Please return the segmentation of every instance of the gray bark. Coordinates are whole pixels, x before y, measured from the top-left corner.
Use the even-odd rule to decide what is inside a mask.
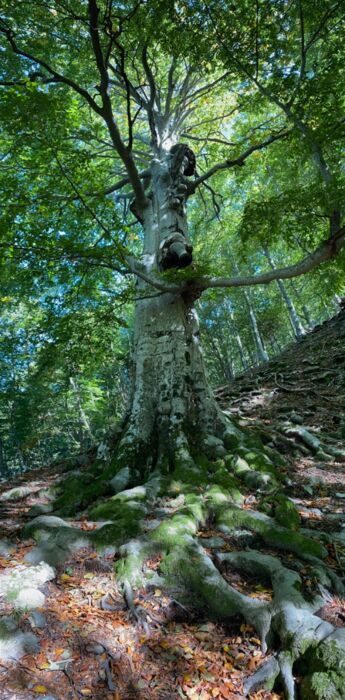
[[[193,294],[162,292],[152,295],[152,288],[142,278],[137,281],[137,294],[134,337],[134,376],[129,420],[119,448],[119,457],[137,466],[140,456],[141,470],[171,468],[180,461],[191,461],[189,450],[189,437],[197,434],[201,446],[208,443],[210,436],[222,435],[226,428],[225,418],[218,407],[208,386],[200,343],[198,318],[194,306]],[[171,250],[171,241],[179,240],[182,250],[189,247],[185,206],[186,192],[184,176],[185,163],[162,151],[153,159],[151,169],[152,193],[148,199],[149,203],[143,213],[144,239],[144,250],[141,261],[141,268],[146,275],[155,275],[163,268],[167,258],[162,255],[162,251]],[[172,266],[185,266],[183,260],[178,264]]]
[[[3,442],[1,438],[0,439],[0,476],[8,476],[9,474],[9,470],[7,462],[6,455]]]
[[[230,324],[230,331],[233,336],[238,348],[240,359],[242,366],[243,370],[247,370],[248,364],[245,355],[241,338],[235,323],[234,318],[233,312],[231,308],[229,308],[229,315],[231,323]]]
[[[294,333],[296,337],[303,337],[305,334],[305,329],[303,328],[292,300],[288,293],[284,284],[281,279],[277,279],[277,283],[282,297],[287,308],[289,319]],[[267,247],[264,247],[263,251],[265,256],[269,263],[270,267],[274,270],[276,269],[274,263],[273,259]]]
[[[79,385],[77,381],[74,377],[70,376],[69,380],[73,393],[75,397],[78,411],[80,432],[79,439],[81,446],[84,447],[85,436],[86,436],[93,441],[93,437],[90,425],[87,417],[82,405],[82,399]]]
[[[314,323],[307,307],[303,300],[299,290],[297,286],[291,279],[290,284],[290,285],[293,290],[302,310],[303,316],[309,328],[313,328],[315,324]]]
[[[250,299],[248,292],[245,289],[243,292],[245,300],[249,315],[250,323],[251,327],[256,348],[256,352],[257,356],[259,362],[265,362],[269,360],[269,357],[265,347],[264,342],[259,329],[256,317]]]

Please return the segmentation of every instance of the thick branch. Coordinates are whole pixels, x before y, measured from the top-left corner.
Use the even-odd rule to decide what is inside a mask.
[[[321,19],[318,26],[311,36],[307,42],[305,46],[305,52],[307,52],[319,38],[328,21],[337,10],[339,8],[343,5],[341,0],[327,10]]]
[[[148,61],[147,46],[145,45],[142,51],[142,63],[149,85],[150,90],[150,94],[149,99],[146,105],[152,139],[154,145],[157,145],[157,134],[155,121],[154,114],[154,107],[156,99],[157,91],[154,76]]]
[[[138,277],[150,285],[164,293],[171,293],[178,294],[182,292],[182,287],[178,285],[167,284],[163,282],[159,282],[158,280],[151,277],[143,270],[141,265],[139,261],[137,261],[129,256],[126,256],[126,263],[130,271]]]
[[[94,197],[105,196],[110,194],[121,189],[125,186],[131,182],[129,177],[125,177],[120,180],[107,188],[106,189],[93,192],[88,192],[84,193],[84,196],[89,197]],[[150,177],[151,174],[149,170],[145,170],[137,174],[141,180],[145,180]],[[79,197],[73,197],[73,199],[77,199]]]
[[[101,78],[100,87],[100,92],[102,100],[102,104],[101,113],[108,127],[109,133],[114,146],[125,166],[136,197],[137,204],[140,209],[144,209],[147,204],[145,193],[135,164],[130,149],[126,148],[119,131],[114,118],[111,102],[108,93],[109,78],[103,55],[99,34],[98,18],[99,10],[96,0],[89,0],[89,15],[90,19],[89,30],[97,67]]]
[[[154,76],[148,61],[147,49],[147,45],[145,45],[142,52],[142,62],[149,85],[150,89],[150,95],[148,105],[151,110],[153,109],[156,97],[156,86]]]
[[[251,146],[239,156],[234,159],[228,159],[215,165],[205,173],[194,180],[188,187],[188,195],[193,194],[199,185],[218,172],[235,166],[242,166],[247,158],[254,152],[266,148],[267,146],[275,141],[285,138],[289,135],[290,131],[284,130],[272,135],[264,141],[258,144]]]
[[[51,82],[57,82],[65,84],[69,86],[86,100],[90,106],[97,114],[101,114],[101,109],[92,97],[87,91],[74,81],[58,72],[43,60],[32,54],[19,48],[16,43],[14,33],[9,27],[8,29],[3,24],[0,28],[0,32],[4,34],[12,49],[15,54],[23,57],[45,69],[55,80]]]
[[[204,290],[209,288],[222,287],[233,287],[250,286],[264,284],[268,284],[273,281],[280,279],[286,279],[300,276],[316,268],[323,263],[336,257],[344,246],[345,242],[345,225],[337,231],[337,233],[321,243],[316,250],[296,264],[283,268],[271,270],[260,275],[231,278],[219,278],[205,277],[198,280],[198,288]]]
[[[169,70],[168,77],[168,89],[166,99],[164,115],[164,121],[168,118],[170,113],[171,103],[173,96],[175,85],[174,78],[174,74],[176,66],[176,59],[173,57]]]

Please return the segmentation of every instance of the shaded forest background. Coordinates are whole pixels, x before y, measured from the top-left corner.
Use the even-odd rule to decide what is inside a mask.
[[[52,287],[48,292],[41,287],[39,273],[33,279],[24,264],[20,264],[18,272],[20,283],[16,280],[1,285],[1,338],[0,355],[1,377],[0,418],[1,475],[32,468],[76,454],[111,438],[128,406],[130,390],[133,305],[130,292],[120,291],[104,272],[94,272],[86,265],[84,275],[77,274],[70,284],[55,283],[52,274]],[[225,295],[212,290],[198,305],[206,364],[211,384],[215,388],[227,383],[234,377],[278,354],[287,346],[339,311],[339,300],[345,292],[343,271],[338,261],[324,269],[317,270],[304,278],[252,289],[233,290]],[[234,230],[230,241],[224,241],[222,252],[231,274],[239,269],[233,267],[230,255],[236,246],[241,257],[241,274],[267,269],[267,249],[253,252]],[[194,245],[200,246],[205,259],[213,254],[214,246],[224,234],[222,217],[216,214],[210,219],[206,239],[195,211]],[[286,246],[270,260],[278,265],[288,264],[293,257]],[[306,238],[301,234],[296,242],[299,249],[304,252],[307,247]],[[23,282],[29,286],[23,298]]]

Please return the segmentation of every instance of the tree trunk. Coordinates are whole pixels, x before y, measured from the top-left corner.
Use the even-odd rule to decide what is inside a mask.
[[[292,300],[288,293],[284,284],[282,280],[278,279],[277,282],[281,295],[286,306],[287,307],[289,319],[294,333],[297,338],[305,336],[305,330],[302,325],[300,321],[296,310]],[[264,249],[264,254],[270,265],[273,270],[276,269],[271,254],[266,246]]]
[[[0,437],[0,475],[1,477],[5,477],[9,475],[9,470],[7,462],[6,455],[4,447],[4,443]]]
[[[193,304],[169,294],[163,294],[156,298],[137,301],[134,346],[135,373],[130,416],[124,437],[121,442],[120,451],[126,461],[137,465],[139,455],[142,467],[151,469],[157,466],[164,471],[171,469],[182,460],[191,464],[190,449],[207,451],[211,444],[210,437],[222,437],[225,429],[225,420],[215,402],[207,382],[199,338],[198,319]],[[198,444],[194,443],[197,435]]]
[[[275,334],[273,332],[272,337],[272,339],[276,355],[277,354],[278,354],[282,351],[282,347],[277,338]]]
[[[208,340],[211,346],[217,359],[224,381],[231,381],[234,376],[234,372],[232,363],[229,357],[227,352],[219,346],[217,339],[213,338],[210,332]]]
[[[69,376],[69,382],[71,387],[75,398],[78,412],[79,424],[79,441],[81,449],[85,449],[88,447],[88,443],[93,441],[93,437],[89,421],[83,408],[82,401],[81,392],[79,384],[77,380],[73,376]]]
[[[200,343],[198,318],[194,306],[193,299],[170,293],[153,293],[152,288],[140,279],[137,284],[137,295],[134,338],[134,378],[129,419],[119,447],[118,458],[125,464],[130,464],[143,473],[156,467],[163,471],[172,469],[181,462],[192,466],[191,450],[208,451],[215,449],[220,454],[224,448],[221,440],[227,427],[226,420],[215,401],[207,381]],[[142,258],[142,270],[149,274],[171,267],[184,267],[192,250],[187,237],[187,223],[185,207],[184,160],[164,153],[160,158],[154,159],[152,167],[150,203],[144,213],[144,252]]]
[[[313,328],[315,324],[312,319],[310,315],[309,311],[305,303],[304,302],[296,284],[293,280],[290,280],[290,285],[293,290],[302,310],[303,316],[307,324],[309,329]]]
[[[245,370],[248,368],[248,364],[246,360],[244,351],[242,341],[235,323],[232,309],[230,307],[229,314],[231,323],[229,325],[230,331],[233,335],[237,345],[242,366],[243,370]]]
[[[269,358],[268,354],[265,348],[264,342],[262,338],[254,311],[251,304],[250,298],[248,292],[244,290],[244,296],[249,314],[250,322],[256,348],[258,362],[268,362]]]

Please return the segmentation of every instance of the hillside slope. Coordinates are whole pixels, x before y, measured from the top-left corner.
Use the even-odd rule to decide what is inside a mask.
[[[324,484],[343,486],[343,473],[345,434],[345,311],[341,311],[338,315],[318,326],[303,338],[290,346],[276,358],[266,364],[242,374],[227,385],[216,390],[216,395],[224,408],[244,425],[257,426],[265,431],[273,444],[289,459],[291,466],[303,477],[314,477]],[[330,453],[326,455],[322,446],[325,442]],[[315,438],[315,442],[305,434],[305,430]]]

